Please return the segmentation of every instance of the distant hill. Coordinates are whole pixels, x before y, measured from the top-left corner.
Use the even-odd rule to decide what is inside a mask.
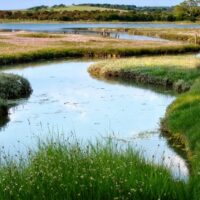
[[[32,7],[27,10],[32,11],[45,11],[43,10],[50,11],[76,11],[74,10],[81,11],[95,11],[99,10],[97,11],[114,10],[124,10],[119,8],[121,7],[115,7],[114,5],[109,7],[108,5],[108,7],[104,6],[101,6],[101,4],[96,4],[96,6],[92,4],[90,5],[91,4],[87,4],[73,5],[69,6],[62,4],[58,5],[55,5],[51,7],[43,5],[41,6]]]
[[[88,6],[92,7],[105,8],[111,9],[126,10],[133,10],[137,8],[135,5],[127,5],[121,4],[123,5],[119,4],[79,4],[79,6]]]
[[[171,11],[172,9],[172,7],[136,7],[135,5],[113,4],[81,4],[73,5],[69,6],[64,4],[58,4],[60,5],[55,5],[50,7],[48,6],[43,5],[34,7],[27,9],[30,11],[76,11],[74,10],[81,11],[107,11],[111,10],[116,11],[123,11],[121,12],[128,11],[152,11],[150,12],[159,11]]]

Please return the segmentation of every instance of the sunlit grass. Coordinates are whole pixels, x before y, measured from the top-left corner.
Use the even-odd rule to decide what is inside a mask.
[[[88,70],[91,74],[95,76],[107,78],[112,77],[119,77],[119,78],[132,80],[138,82],[155,85],[159,86],[159,85],[171,88],[178,92],[182,92],[190,89],[191,86],[194,82],[200,75],[200,71],[199,69],[200,63],[200,59],[194,56],[190,56],[186,55],[187,56],[170,56],[148,57],[138,57],[127,59],[120,59],[108,61],[104,61],[93,64]]]

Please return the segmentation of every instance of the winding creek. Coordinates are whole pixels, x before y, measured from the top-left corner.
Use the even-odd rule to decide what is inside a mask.
[[[15,31],[22,31],[20,30],[26,31],[43,32],[64,33],[73,33],[78,31],[78,33],[85,34],[92,34],[99,35],[99,33],[94,31],[88,31],[88,29],[97,28],[150,28],[200,28],[200,24],[192,24],[164,23],[35,23],[37,24],[31,23],[0,23],[0,30]],[[146,36],[133,35],[126,33],[117,33],[118,34],[120,39],[133,40],[143,40],[164,41],[164,39]],[[111,33],[110,37],[115,37],[116,33],[112,33]]]
[[[94,79],[88,74],[87,69],[93,61],[84,61],[71,60],[67,61],[45,62],[43,63],[22,65],[4,69],[3,72],[18,74],[23,76],[29,80],[33,89],[33,93],[29,99],[25,100],[21,100],[17,106],[10,109],[10,120],[0,131],[0,146],[7,152],[13,155],[17,152],[25,152],[30,148],[35,148],[39,138],[44,139],[50,136],[63,133],[65,137],[72,136],[82,141],[94,141],[98,138],[112,137],[126,144],[128,142],[141,152],[145,158],[158,164],[163,164],[168,167],[176,178],[187,179],[188,175],[188,170],[185,162],[168,144],[166,139],[162,137],[159,131],[159,126],[160,118],[164,116],[167,107],[176,97],[168,93],[161,93],[158,91],[131,84],[120,83],[116,81],[105,81]]]

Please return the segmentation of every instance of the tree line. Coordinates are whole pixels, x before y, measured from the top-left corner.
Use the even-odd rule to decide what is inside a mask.
[[[174,7],[168,8],[152,8],[145,7],[138,9],[134,9],[126,11],[118,10],[107,10],[83,11],[73,10],[75,11],[57,10],[45,10],[46,7],[44,6],[35,7],[35,9],[31,9],[24,11],[0,11],[0,19],[21,20],[43,20],[66,21],[81,21],[79,20],[88,21],[145,21],[177,21],[188,20],[193,21],[200,20],[200,11],[199,0],[187,0],[180,4]],[[59,6],[65,6],[63,5],[56,5]],[[106,6],[108,4],[103,4]],[[96,6],[99,4],[95,4]]]

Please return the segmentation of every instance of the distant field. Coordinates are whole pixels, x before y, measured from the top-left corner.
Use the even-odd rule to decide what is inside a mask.
[[[74,10],[81,11],[94,11],[98,10],[98,11],[113,10],[118,10],[119,12],[119,9],[115,9],[105,8],[90,6],[67,6],[65,7],[60,7],[54,8],[52,7],[47,9],[43,9],[43,10],[54,11],[76,11]],[[125,11],[123,10],[123,12],[127,12]],[[121,9],[120,11],[122,11]]]

